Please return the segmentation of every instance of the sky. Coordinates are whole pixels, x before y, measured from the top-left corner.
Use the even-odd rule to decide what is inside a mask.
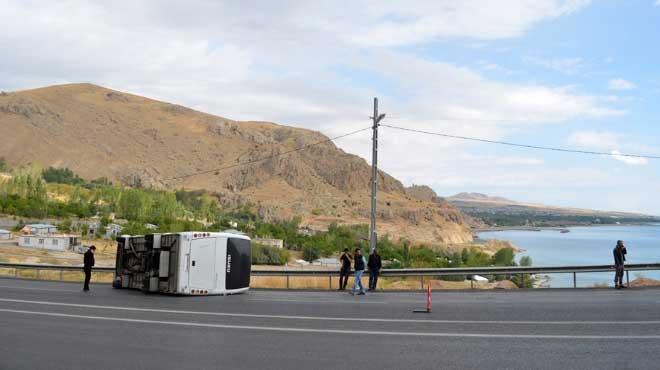
[[[59,1],[55,2],[2,0],[0,8],[0,90],[12,91],[65,83],[86,82],[180,104],[235,120],[260,120],[313,129],[332,137],[370,125],[373,98],[378,96],[384,124],[429,131],[529,144],[618,153],[660,155],[660,47],[660,0],[576,0],[338,1]],[[593,156],[547,152],[460,141],[380,127],[379,167],[407,184],[427,184],[442,196],[467,191],[508,197],[515,200],[596,209],[645,212],[660,215],[660,160]],[[371,161],[371,144],[369,131],[336,141],[337,146]]]

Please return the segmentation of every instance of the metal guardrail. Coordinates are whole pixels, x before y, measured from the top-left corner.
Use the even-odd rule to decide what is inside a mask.
[[[524,282],[525,276],[540,274],[573,274],[573,287],[577,289],[577,273],[614,272],[616,268],[612,265],[585,265],[580,266],[521,267],[517,266],[498,267],[442,268],[400,269],[382,269],[380,276],[385,277],[420,277],[420,287],[424,290],[424,277],[452,276],[493,275],[519,275]],[[295,269],[279,270],[252,270],[251,276],[275,276],[286,277],[286,287],[289,288],[289,278],[304,276],[327,276],[329,280],[329,287],[332,288],[332,276],[339,276],[339,270],[299,270]],[[82,266],[68,266],[28,264],[0,263],[0,268],[15,268],[14,276],[18,277],[20,270],[36,270],[38,279],[40,270],[60,271],[60,280],[62,280],[63,272],[82,271]],[[651,263],[647,264],[626,264],[626,279],[629,283],[629,271],[645,271],[660,270],[660,263]],[[115,267],[95,267],[94,272],[114,273]]]

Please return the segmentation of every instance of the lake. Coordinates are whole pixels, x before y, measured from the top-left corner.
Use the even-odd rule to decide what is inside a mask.
[[[613,256],[612,251],[617,240],[623,240],[628,252],[626,258],[628,263],[653,263],[660,262],[660,225],[651,225],[647,226],[616,226],[574,227],[568,228],[569,233],[561,233],[557,230],[527,231],[512,230],[480,232],[477,236],[481,239],[497,239],[510,241],[524,251],[516,255],[518,260],[523,256],[531,256],[534,266],[589,265],[613,264]],[[577,275],[577,282],[579,287],[587,287],[605,283],[613,286],[613,273],[585,273]],[[553,274],[547,284],[551,287],[572,287],[572,274]],[[660,271],[630,272],[630,281],[640,273],[647,278],[660,279]]]

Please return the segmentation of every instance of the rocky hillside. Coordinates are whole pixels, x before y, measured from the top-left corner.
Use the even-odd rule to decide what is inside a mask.
[[[274,155],[328,138],[317,132],[265,122],[241,122],[196,111],[180,106],[157,101],[88,84],[73,84],[0,94],[0,135],[3,139],[0,155],[13,165],[35,163],[44,166],[67,167],[87,179],[104,176],[126,184],[167,188],[205,189],[215,193],[224,207],[251,206],[261,216],[269,220],[284,219],[300,214],[304,223],[314,229],[322,229],[332,222],[347,223],[368,223],[370,167],[363,158],[346,153],[329,142],[283,156]],[[379,234],[388,233],[395,237],[403,236],[418,242],[441,244],[469,242],[472,238],[464,215],[446,202],[405,188],[400,182],[381,171],[379,181]],[[265,157],[273,158],[250,165],[239,165]],[[178,177],[197,172],[204,172],[196,176]]]

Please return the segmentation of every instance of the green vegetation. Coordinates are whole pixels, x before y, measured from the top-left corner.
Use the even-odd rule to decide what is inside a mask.
[[[76,185],[81,185],[85,183],[83,179],[74,174],[70,169],[66,168],[58,168],[50,167],[42,171],[42,176],[43,180],[49,183],[69,184]]]
[[[68,169],[60,170],[50,168],[42,172],[41,176],[30,170],[18,171],[10,178],[0,181],[0,212],[25,218],[40,218],[53,217],[65,219],[72,217],[87,218],[96,215],[106,217],[113,213],[117,217],[128,221],[125,232],[146,233],[144,223],[158,224],[160,232],[173,232],[194,229],[204,230],[201,221],[213,223],[220,220],[220,212],[214,199],[208,194],[188,194],[184,191],[171,192],[148,189],[133,189],[121,186],[113,185],[106,179],[98,179],[87,183]]]
[[[254,244],[252,261],[257,264],[285,264],[289,257],[289,251],[301,252],[305,260],[312,261],[318,258],[336,255],[345,248],[353,251],[355,247],[368,248],[368,225],[345,225],[331,224],[326,232],[309,235],[298,233],[301,219],[297,217],[287,221],[267,223],[258,218],[248,206],[233,211],[224,211],[219,208],[217,198],[206,192],[179,190],[175,192],[115,185],[103,178],[88,182],[67,169],[50,168],[43,171],[24,169],[14,172],[11,178],[0,181],[0,212],[21,217],[32,218],[54,217],[61,219],[60,228],[64,231],[72,231],[71,217],[86,218],[97,215],[101,217],[101,232],[110,221],[109,217],[112,213],[118,218],[127,220],[122,232],[128,234],[144,234],[155,231],[146,228],[146,223],[158,225],[156,232],[176,232],[189,230],[212,231],[235,228],[253,237],[260,237],[282,239],[285,243],[285,250]],[[379,251],[384,260],[389,262],[391,268],[427,268],[493,266],[514,266],[514,251],[510,248],[501,249],[492,257],[476,248],[467,248],[456,254],[423,246],[411,247],[410,243],[403,239],[394,242],[386,235],[378,240]]]
[[[275,247],[265,246],[256,243],[252,243],[252,264],[279,265],[284,265],[288,261],[289,257],[289,252],[284,249],[279,249]]]
[[[660,219],[651,217],[611,217],[605,216],[543,214],[534,212],[523,212],[515,214],[484,212],[464,210],[462,211],[473,217],[482,220],[487,226],[512,227],[518,227],[522,226],[535,227],[558,227],[574,225],[594,225],[624,223],[641,223],[658,222]]]
[[[5,159],[4,158],[0,158],[0,172],[7,172],[9,171],[9,167]]]

